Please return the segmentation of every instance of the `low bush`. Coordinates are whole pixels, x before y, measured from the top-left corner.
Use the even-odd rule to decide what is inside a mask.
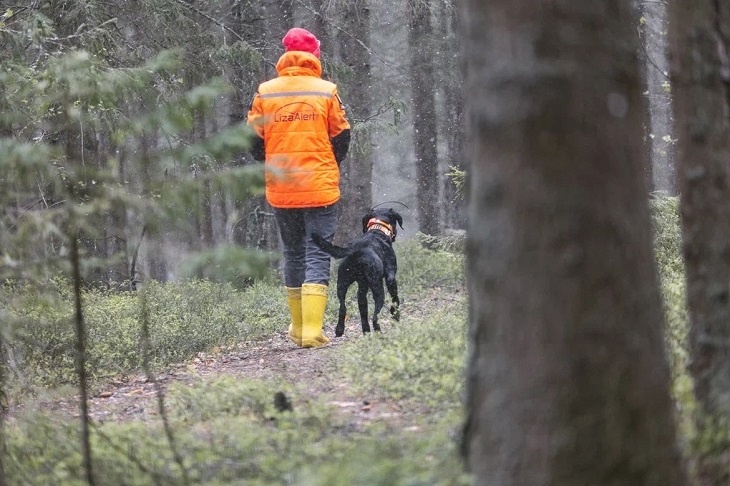
[[[467,318],[466,299],[461,299],[438,309],[434,309],[425,316],[417,318],[406,316],[398,323],[391,323],[384,332],[371,334],[347,343],[344,350],[336,355],[336,367],[352,382],[354,387],[362,393],[406,402],[415,407],[435,411],[459,408],[463,385],[466,348],[466,328]]]
[[[464,253],[452,252],[441,249],[428,249],[419,240],[414,238],[403,242],[397,242],[394,246],[398,260],[398,278],[399,288],[403,288],[405,293],[416,292],[437,287],[448,289],[460,289],[464,287],[465,281],[464,263],[465,257]]]
[[[191,358],[197,353],[213,347],[256,338],[282,328],[289,318],[283,302],[283,290],[269,283],[259,282],[240,292],[227,285],[205,281],[186,281],[177,283],[161,283],[151,282],[147,284],[148,319],[150,331],[150,357],[152,366],[159,367]],[[60,284],[53,292],[35,293],[25,289],[5,290],[6,309],[14,326],[9,340],[15,361],[16,374],[26,383],[39,386],[52,386],[75,382],[73,306],[70,295]],[[140,293],[89,290],[83,293],[83,310],[86,327],[88,371],[92,379],[139,371],[142,365],[141,342],[141,316]]]

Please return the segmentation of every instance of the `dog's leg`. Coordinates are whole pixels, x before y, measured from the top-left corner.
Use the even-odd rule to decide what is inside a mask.
[[[368,304],[367,299],[368,285],[363,282],[358,282],[358,291],[357,295],[358,299],[358,307],[361,319],[362,330],[364,334],[370,332],[370,326],[368,320]]]
[[[337,295],[339,302],[339,308],[338,321],[335,330],[335,336],[340,337],[344,334],[346,314],[346,299],[347,289],[344,285],[340,285],[341,279],[338,279]]]
[[[388,291],[391,298],[392,303],[389,310],[391,315],[395,321],[399,321],[400,316],[398,290],[397,282],[394,274],[390,275],[387,275],[385,280]]]
[[[374,303],[373,327],[374,331],[378,332],[380,331],[380,327],[378,323],[378,316],[384,305],[385,299],[385,293],[383,287],[382,280],[376,283],[378,284],[372,285],[372,288]]]

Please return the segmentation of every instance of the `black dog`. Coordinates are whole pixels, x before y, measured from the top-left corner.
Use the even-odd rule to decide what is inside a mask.
[[[312,235],[313,241],[324,251],[337,259],[343,259],[338,268],[337,295],[340,304],[338,322],[334,333],[339,338],[344,332],[344,325],[346,313],[345,300],[347,291],[354,281],[358,283],[358,303],[363,333],[369,333],[367,293],[370,288],[374,301],[373,329],[379,332],[378,314],[384,305],[385,297],[383,285],[384,279],[392,301],[390,312],[395,320],[399,320],[399,301],[396,277],[397,267],[396,256],[392,246],[397,234],[396,223],[402,228],[402,217],[395,210],[382,208],[372,210],[362,218],[363,236],[353,241],[346,247],[336,246],[316,234]]]

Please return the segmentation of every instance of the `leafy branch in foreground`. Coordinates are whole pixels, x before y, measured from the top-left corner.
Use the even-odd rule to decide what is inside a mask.
[[[156,233],[165,223],[185,221],[185,216],[197,210],[198,201],[190,197],[204,184],[215,184],[240,198],[260,191],[263,175],[260,167],[230,168],[225,162],[248,146],[248,131],[244,125],[229,128],[200,143],[186,135],[193,129],[195,116],[209,109],[226,87],[216,80],[170,97],[169,86],[179,65],[179,52],[165,51],[138,68],[117,68],[81,49],[54,53],[33,64],[16,59],[2,65],[0,81],[5,88],[0,95],[0,150],[7,155],[0,162],[0,203],[8,209],[0,218],[0,280],[42,292],[50,277],[61,274],[70,275],[74,305],[76,379],[80,394],[81,438],[86,482],[94,485],[88,409],[87,336],[81,290],[97,280],[110,264],[136,262],[125,246],[102,253],[96,249],[111,238],[109,232],[116,232],[115,239],[131,242],[133,234]],[[259,257],[235,252],[238,271],[262,272]],[[163,150],[144,142],[162,135],[170,142]],[[130,270],[124,278],[132,282],[136,277]],[[12,336],[13,329],[2,329],[4,335]],[[111,231],[107,222],[111,219],[117,221]],[[144,110],[146,100],[155,109]],[[194,167],[202,168],[202,175],[192,171]],[[237,261],[248,258],[253,264]]]

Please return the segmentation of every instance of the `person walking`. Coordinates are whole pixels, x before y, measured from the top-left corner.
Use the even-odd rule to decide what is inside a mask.
[[[303,28],[291,28],[282,40],[285,51],[276,64],[277,77],[260,84],[248,114],[247,123],[255,132],[251,152],[256,160],[265,162],[265,192],[268,203],[272,206],[283,245],[284,261],[284,283],[291,320],[288,330],[288,338],[299,346],[307,348],[322,346],[330,342],[323,332],[323,323],[330,273],[330,257],[314,244],[311,235],[317,233],[329,241],[333,240],[337,224],[337,204],[340,198],[340,165],[347,155],[350,143],[350,126],[336,85],[321,78],[320,42],[313,34]]]

